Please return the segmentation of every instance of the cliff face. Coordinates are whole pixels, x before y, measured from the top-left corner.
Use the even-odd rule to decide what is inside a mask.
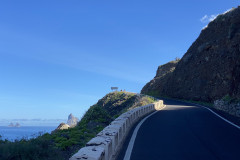
[[[172,61],[158,67],[158,69],[156,75],[153,80],[152,80],[146,84],[143,88],[141,92],[145,94],[158,95],[162,93],[164,86],[167,82],[170,76],[173,72],[174,71],[177,64],[178,64],[179,60],[174,60],[176,61]]]
[[[220,15],[213,21],[209,23],[208,27],[202,30],[201,34],[188,50],[187,52],[178,63],[175,69],[171,74],[165,75],[161,73],[157,77],[163,77],[157,81],[156,77],[144,87],[141,93],[149,93],[153,92],[160,96],[168,96],[170,97],[206,101],[211,102],[221,98],[226,95],[230,95],[231,97],[240,98],[240,7],[232,10],[227,13]]]

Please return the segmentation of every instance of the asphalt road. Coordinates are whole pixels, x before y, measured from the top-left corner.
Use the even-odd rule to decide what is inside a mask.
[[[142,125],[137,135],[131,155],[131,160],[240,160],[240,129],[237,128],[229,124],[206,109],[180,102],[169,100],[164,100],[164,102],[167,106],[162,110],[148,118]],[[118,159],[123,159],[125,151],[124,151],[127,147],[128,142],[127,141]]]

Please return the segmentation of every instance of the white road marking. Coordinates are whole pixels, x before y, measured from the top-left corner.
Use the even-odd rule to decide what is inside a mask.
[[[201,105],[188,102],[186,102],[193,105],[202,107],[208,110],[218,117],[225,121],[226,122],[239,129],[240,129],[240,126],[239,126],[228,120],[218,114],[209,108]]]
[[[146,117],[139,123],[135,129],[128,145],[128,148],[127,149],[123,160],[130,160],[131,155],[134,144],[138,131],[143,123],[151,116],[157,113],[159,111],[156,111]],[[198,104],[190,103],[191,104],[202,107],[208,110],[212,113],[226,122],[239,129],[240,129],[240,126],[237,125],[221,116],[209,108]],[[167,106],[165,105],[161,110]]]
[[[123,160],[130,160],[131,155],[134,144],[138,131],[143,123],[151,116],[157,113],[159,111],[156,111],[152,113],[146,117],[142,120],[141,121],[136,127],[133,133],[129,143]],[[159,110],[161,110],[167,106],[165,105],[164,107]]]
[[[239,129],[240,129],[240,126],[239,126],[228,120],[218,114],[209,108],[208,108],[204,106],[199,105],[202,107],[203,107],[208,110],[214,114],[218,117],[230,124],[235,127]]]

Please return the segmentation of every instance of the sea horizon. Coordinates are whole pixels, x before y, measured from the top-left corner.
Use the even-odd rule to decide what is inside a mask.
[[[12,122],[12,124],[16,124],[16,123],[20,124],[20,127],[29,126],[57,126],[61,123],[66,123],[67,121],[67,119],[0,119],[0,126],[5,127],[3,126],[8,127]]]
[[[29,139],[38,137],[38,136],[46,133],[50,133],[57,128],[58,125],[54,126],[26,126],[16,127],[0,126],[0,135],[2,140],[6,140],[13,141],[23,139]]]

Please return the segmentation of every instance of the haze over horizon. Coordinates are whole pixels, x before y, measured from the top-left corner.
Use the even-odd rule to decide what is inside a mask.
[[[235,0],[214,0],[210,1],[204,0],[197,2],[188,0],[178,1],[159,1],[155,0],[147,1],[138,0],[130,1],[71,1],[71,3],[62,0],[48,1],[44,0],[40,2],[27,0],[19,1],[0,1],[0,76],[0,119],[65,119],[71,113],[80,118],[88,108],[107,93],[111,91],[110,87],[115,86],[133,92],[139,92],[146,83],[154,77],[158,66],[173,60],[177,57],[181,58],[198,36],[204,27],[219,14],[239,5]]]
[[[52,126],[56,127],[57,126],[61,123],[66,123],[67,121],[67,119],[0,119],[0,127],[3,126],[9,126],[10,123],[17,124],[15,123],[19,123],[21,127],[30,126]]]

